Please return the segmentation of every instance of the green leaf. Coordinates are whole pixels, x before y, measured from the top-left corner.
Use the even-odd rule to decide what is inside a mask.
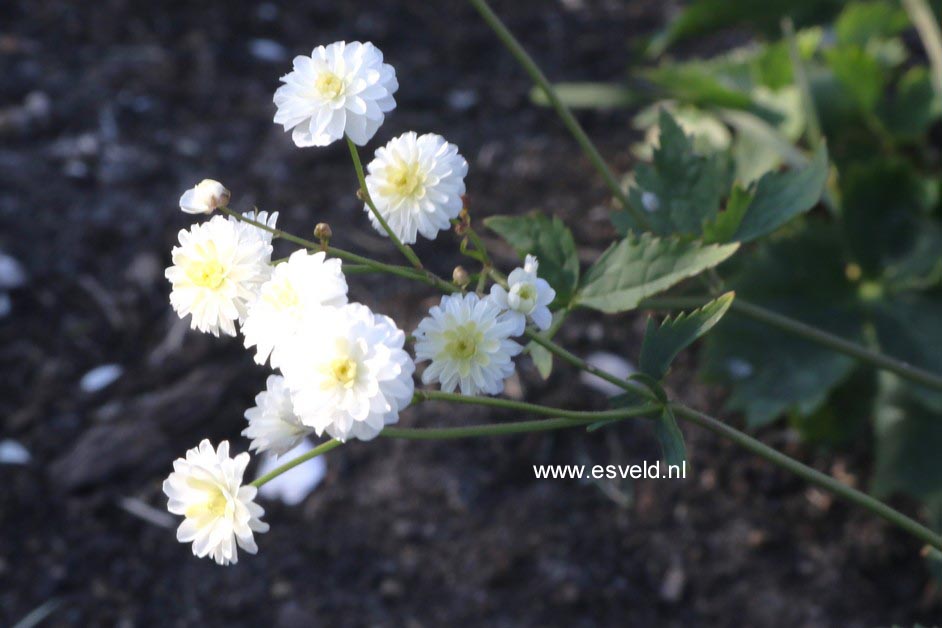
[[[691,140],[671,115],[662,109],[659,116],[659,146],[653,156],[653,163],[639,165],[635,171],[635,184],[629,191],[629,203],[637,210],[646,214],[651,224],[651,230],[661,236],[682,233],[698,235],[704,221],[713,219],[730,184],[730,165],[726,156],[716,155],[706,157],[696,154]]]
[[[662,292],[679,282],[717,265],[732,255],[738,249],[738,244],[720,245],[704,245],[700,242],[676,237],[662,239],[647,233],[640,236],[631,234],[605,251],[593,266],[586,273],[582,287],[576,297],[576,302],[580,305],[610,313],[620,312],[634,309],[644,299]]]
[[[723,316],[732,304],[734,293],[729,292],[689,313],[682,312],[674,318],[667,317],[660,325],[656,324],[653,318],[649,318],[641,350],[639,366],[642,372],[657,380],[662,380],[676,355],[713,327]]]
[[[942,417],[917,403],[901,388],[898,378],[883,373],[881,377],[881,394],[884,398],[882,403],[878,404],[874,426],[876,450],[876,465],[871,489],[877,498],[883,498],[895,492],[902,492],[915,497],[925,499],[939,494],[942,489],[942,466],[939,462],[939,453],[942,449]]]
[[[574,109],[599,109],[603,110],[629,107],[637,104],[642,100],[637,93],[622,85],[604,83],[584,82],[575,82],[571,83],[557,83],[553,85],[554,90],[562,102],[568,107]],[[542,106],[550,106],[549,101],[544,91],[538,87],[533,87],[530,92],[530,98],[536,104]]]
[[[878,277],[887,263],[902,256],[913,245],[916,235],[916,218],[922,199],[922,189],[914,174],[912,165],[904,160],[877,157],[869,159],[862,157],[844,167],[840,181],[844,234],[853,255],[868,277]]]
[[[897,83],[895,94],[881,102],[878,108],[878,114],[889,132],[901,140],[912,142],[921,142],[934,120],[939,117],[939,102],[935,96],[927,68],[923,66],[916,66],[908,70]]]
[[[934,373],[942,373],[942,296],[912,293],[896,295],[891,300],[874,303],[873,317],[878,339],[882,350],[888,355]],[[909,394],[936,412],[942,412],[942,392],[906,382]]]
[[[673,43],[692,36],[733,26],[745,26],[755,28],[768,35],[774,36],[780,34],[780,21],[783,15],[790,15],[798,27],[811,23],[817,23],[835,14],[843,4],[841,0],[714,0],[696,0],[686,5],[680,15],[670,21],[668,27],[651,42],[648,51],[649,56],[657,56]]]
[[[736,185],[733,189],[724,211],[719,213],[714,221],[705,223],[703,227],[704,242],[709,243],[719,243],[732,241],[754,197],[753,192]]]
[[[532,341],[527,344],[526,348],[530,355],[532,360],[540,375],[544,380],[548,379],[552,371],[553,365],[553,354],[543,346]]]
[[[749,95],[723,83],[720,77],[709,71],[709,67],[704,64],[692,63],[667,63],[644,72],[644,77],[659,86],[674,98],[680,101],[699,106],[718,106],[728,108],[750,110],[754,108],[755,104]]]
[[[878,1],[849,3],[835,21],[834,30],[838,44],[856,44],[864,47],[871,39],[890,37],[897,34],[908,26],[909,21],[906,13],[898,4],[877,0]]]
[[[577,251],[571,232],[560,219],[555,217],[551,219],[540,213],[534,213],[527,216],[493,216],[485,219],[483,224],[499,235],[513,247],[518,256],[522,259],[528,254],[534,254],[539,260],[539,276],[544,278],[557,292],[555,303],[560,304],[569,303],[578,284],[580,272]]]
[[[660,444],[664,461],[669,465],[675,465],[682,468],[687,458],[684,437],[669,406],[665,406],[661,415],[654,423],[654,432]]]
[[[861,442],[868,437],[868,433],[871,428],[870,420],[876,396],[877,372],[872,369],[858,367],[849,377],[832,391],[825,404],[808,414],[792,413],[789,417],[789,424],[799,432],[802,441],[830,447],[838,448]]]
[[[825,55],[829,66],[837,79],[843,87],[853,98],[861,110],[865,112],[872,112],[884,89],[886,73],[876,58],[857,45],[845,45],[828,50]]]
[[[888,287],[894,291],[925,290],[942,284],[942,256],[938,256],[938,251],[942,251],[942,226],[930,219],[920,219],[916,225],[916,236],[911,247],[902,255],[891,262],[882,272]]]
[[[791,409],[804,415],[813,412],[826,401],[831,390],[848,377],[856,365],[853,359],[765,324],[740,316],[727,316],[706,337],[700,355],[702,375],[709,381],[728,385],[731,390],[727,403],[728,410],[743,411],[751,428],[765,425]],[[862,341],[863,323],[854,287],[847,281],[839,254],[840,241],[835,231],[824,224],[813,224],[799,233],[763,244],[750,256],[736,259],[741,270],[730,283],[737,296],[853,341]]]
[[[763,176],[756,185],[752,200],[745,211],[732,239],[741,242],[749,242],[774,231],[796,216],[809,210],[817,204],[823,193],[828,174],[828,159],[826,147],[822,144],[815,152],[811,162],[803,168],[782,172],[770,172]]]

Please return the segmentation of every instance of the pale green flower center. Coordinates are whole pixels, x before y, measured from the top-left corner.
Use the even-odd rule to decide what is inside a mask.
[[[187,275],[192,282],[197,286],[210,289],[215,290],[221,287],[226,278],[226,270],[220,262],[215,259],[194,262],[187,268]]]
[[[329,364],[329,371],[336,383],[341,386],[348,389],[352,387],[356,380],[358,370],[358,366],[356,361],[349,357],[337,357]]]
[[[214,519],[225,515],[228,502],[227,498],[219,487],[213,487],[207,491],[207,499],[203,502],[190,505],[185,512],[185,517],[198,519],[209,518]]]
[[[476,355],[479,345],[484,339],[483,334],[475,323],[467,323],[452,329],[448,330],[444,332],[445,346],[445,351],[452,359],[459,360],[470,360]]]
[[[424,173],[421,173],[419,162],[399,162],[389,168],[387,177],[389,188],[387,194],[406,198],[417,197],[424,188],[425,178]]]
[[[285,280],[270,286],[264,293],[262,298],[268,303],[278,310],[282,311],[295,308],[300,304],[299,294],[290,281]]]
[[[341,95],[344,89],[344,83],[342,79],[332,72],[326,71],[319,75],[315,82],[315,87],[322,97],[327,100],[332,100]]]

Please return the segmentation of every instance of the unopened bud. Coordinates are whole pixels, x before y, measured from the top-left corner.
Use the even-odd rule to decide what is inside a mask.
[[[326,246],[332,236],[332,231],[328,223],[322,222],[316,224],[314,231],[314,236],[320,241],[323,246]]]
[[[470,282],[470,277],[467,271],[463,267],[459,265],[454,268],[452,276],[453,282],[456,285],[462,288],[466,287]]]
[[[230,199],[230,192],[220,182],[206,178],[192,188],[186,191],[180,198],[180,207],[182,211],[192,214],[211,214],[216,208],[227,205]]]

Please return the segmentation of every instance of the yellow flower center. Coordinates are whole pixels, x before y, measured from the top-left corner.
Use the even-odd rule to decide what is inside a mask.
[[[420,165],[416,162],[401,162],[389,168],[388,175],[388,179],[390,188],[389,192],[400,197],[417,197],[424,187],[425,179],[424,174],[420,172]]]
[[[191,263],[187,271],[187,275],[196,286],[215,290],[221,287],[226,278],[227,272],[221,263],[214,259]]]
[[[337,383],[345,388],[351,388],[354,384],[356,380],[358,368],[357,362],[349,357],[335,358],[331,363],[329,368],[330,372]]]
[[[290,281],[285,280],[270,286],[264,293],[262,298],[268,303],[277,309],[283,311],[297,307],[300,303],[299,295]]]
[[[228,499],[218,487],[214,487],[208,491],[208,493],[206,501],[190,505],[185,512],[186,518],[211,518],[215,519],[224,515],[228,504]]]
[[[472,323],[466,324],[444,332],[445,342],[445,350],[452,359],[467,360],[471,359],[476,355],[478,346],[483,340],[483,335],[479,330],[476,324]]]
[[[323,98],[327,100],[332,100],[340,95],[344,89],[344,84],[342,79],[332,72],[326,71],[318,76],[315,83],[316,88]]]

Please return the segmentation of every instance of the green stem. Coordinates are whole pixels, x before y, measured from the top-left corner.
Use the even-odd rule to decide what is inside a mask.
[[[795,83],[799,90],[799,94],[807,125],[809,143],[814,149],[822,143],[823,136],[810,86],[798,46],[793,25],[791,18],[787,17],[782,19],[781,26],[786,41]]]
[[[344,442],[337,440],[331,440],[317,446],[308,452],[293,459],[251,482],[251,485],[257,488],[263,485],[282,474],[307,461],[330,451],[340,446]]]
[[[363,167],[358,152],[356,145],[348,136],[346,139],[355,169],[363,199],[370,210],[388,236],[399,250],[409,261],[416,269],[423,269],[421,262],[413,250],[404,244],[390,227],[388,223],[378,210],[371,197],[365,181],[365,176]]]
[[[380,437],[414,440],[439,440],[509,435],[563,429],[590,425],[598,421],[591,419],[570,419],[552,418],[546,419],[470,426],[435,428],[399,428],[387,427],[380,433]]]
[[[591,364],[564,348],[540,334],[528,328],[525,332],[525,336],[537,344],[542,346],[555,355],[575,368],[583,370],[617,386],[624,390],[639,394],[648,398],[653,401],[657,401],[655,395],[644,386],[634,385]]]
[[[548,100],[562,121],[593,165],[604,179],[612,194],[619,202],[621,206],[629,212],[637,224],[647,230],[652,229],[649,220],[641,211],[629,204],[627,196],[615,176],[570,110],[562,101],[551,84],[535,62],[501,20],[493,11],[485,0],[468,0],[520,64],[536,85],[543,90]]]
[[[568,410],[529,403],[494,397],[482,397],[435,391],[424,391],[416,391],[416,397],[422,400],[433,400],[514,410],[566,419],[583,420],[603,420],[627,418],[659,413],[661,409],[659,404],[654,403],[631,407],[610,410],[592,411]]]
[[[935,374],[837,336],[737,297],[731,305],[731,310],[789,333],[855,358],[876,368],[888,371],[915,383],[937,390],[942,390],[942,376]],[[700,307],[710,299],[703,297],[665,297],[648,299],[642,302],[641,307],[653,309],[683,309]]]
[[[327,246],[326,253],[345,261],[369,267],[376,271],[426,283],[447,293],[454,292],[456,287],[426,270],[384,263],[341,249],[331,246]],[[320,251],[325,251],[325,247],[321,243],[301,238],[283,230],[271,227],[265,224],[245,216],[227,207],[219,207],[219,211],[240,221],[254,226],[279,238],[311,250]]]
[[[710,416],[678,403],[672,403],[671,407],[676,415],[732,441],[743,448],[796,475],[806,481],[850,502],[866,509],[907,532],[936,549],[942,550],[942,537],[916,521],[878,500],[800,462],[770,447]]]

